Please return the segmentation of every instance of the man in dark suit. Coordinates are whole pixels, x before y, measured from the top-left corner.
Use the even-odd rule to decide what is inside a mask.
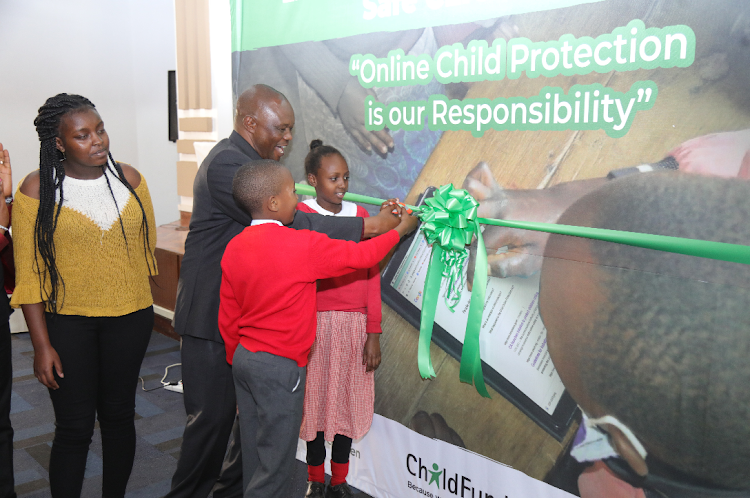
[[[236,402],[231,366],[227,364],[225,348],[218,327],[219,292],[221,279],[221,259],[227,243],[252,222],[251,217],[235,204],[232,195],[232,181],[237,168],[250,161],[261,159],[279,160],[292,138],[294,111],[285,96],[267,85],[255,85],[240,95],[237,101],[234,130],[230,136],[217,144],[202,163],[194,181],[193,210],[180,273],[175,314],[175,329],[182,337],[182,368],[185,408],[188,416],[179,459],[168,497],[206,497],[214,486],[220,473],[236,412]],[[291,227],[299,229],[312,229],[336,238],[356,241],[385,232],[397,224],[398,220],[386,210],[380,215],[368,218],[334,218],[298,212]],[[241,466],[238,451],[234,451],[237,460],[229,461],[223,473],[231,475],[222,489],[215,492],[214,496],[242,496]],[[232,443],[239,446],[238,439]]]

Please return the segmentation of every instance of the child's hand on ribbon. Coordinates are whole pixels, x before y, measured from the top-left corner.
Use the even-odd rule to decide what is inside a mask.
[[[398,216],[393,214],[391,207],[396,204],[396,199],[391,199],[382,203],[380,212],[375,216],[371,216],[364,219],[364,228],[363,239],[367,239],[387,232],[397,227],[400,221]]]
[[[395,205],[395,210],[399,213],[396,215],[400,218],[400,222],[396,229],[401,237],[405,236],[415,230],[420,219],[415,215],[411,214],[413,210],[406,208],[403,204],[399,203]]]
[[[391,208],[391,214],[395,215],[400,217],[399,210],[398,212],[397,206],[405,207],[408,214],[412,214],[412,210],[406,207],[404,203],[400,202],[398,198],[393,198],[389,199],[381,204],[381,211],[386,209]]]

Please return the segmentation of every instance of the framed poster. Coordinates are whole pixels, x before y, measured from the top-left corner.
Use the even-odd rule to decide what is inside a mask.
[[[576,412],[576,404],[566,391],[549,356],[546,345],[546,330],[538,311],[539,279],[537,275],[529,277],[502,278],[490,277],[487,285],[485,306],[480,335],[480,348],[485,382],[502,395],[558,440],[562,440]],[[382,300],[419,330],[420,324],[423,288],[431,251],[421,231],[417,230],[401,242],[382,275]],[[432,340],[458,361],[461,355],[471,293],[467,288],[463,289],[459,303],[451,310],[442,298],[446,285],[445,278],[436,312]],[[435,187],[429,187],[420,200],[432,196]],[[463,270],[465,279],[466,265]]]

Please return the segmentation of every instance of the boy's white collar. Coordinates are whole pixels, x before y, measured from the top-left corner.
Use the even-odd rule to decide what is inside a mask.
[[[279,225],[280,226],[284,226],[281,222],[277,220],[267,219],[255,219],[251,221],[251,226],[253,226],[270,223],[275,223]]]

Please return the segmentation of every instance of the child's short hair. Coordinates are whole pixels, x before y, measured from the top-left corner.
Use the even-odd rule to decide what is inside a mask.
[[[263,204],[269,197],[280,194],[281,188],[282,172],[287,171],[285,167],[276,161],[264,159],[249,162],[241,166],[235,174],[232,185],[232,194],[235,201],[242,209],[254,216],[262,211]]]
[[[750,265],[727,262],[592,240],[587,242],[596,265],[578,263],[581,272],[595,280],[607,299],[580,322],[581,337],[586,343],[579,366],[587,395],[629,427],[656,457],[684,473],[730,489],[750,487],[750,426],[746,417],[750,410],[750,310]],[[573,204],[557,223],[575,225],[585,216],[592,218],[588,226],[750,245],[750,181],[673,173],[651,173],[615,180]],[[551,235],[546,254],[551,256],[567,236]]]

